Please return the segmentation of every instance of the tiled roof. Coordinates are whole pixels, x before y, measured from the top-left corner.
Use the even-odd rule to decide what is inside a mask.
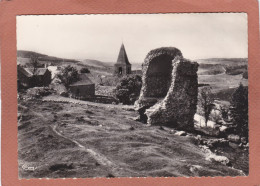
[[[27,77],[31,77],[33,74],[29,71],[19,65],[17,67],[19,72],[20,72],[26,76]]]
[[[90,85],[94,84],[89,78],[87,74],[85,73],[79,75],[80,80],[76,82],[71,84],[70,86],[74,86],[85,85]]]
[[[34,74],[35,75],[44,75],[48,69],[46,68],[37,68]],[[33,73],[33,68],[25,68],[25,70],[31,73],[32,75]]]

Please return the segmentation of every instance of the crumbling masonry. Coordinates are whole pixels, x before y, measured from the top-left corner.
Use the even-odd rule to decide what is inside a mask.
[[[192,130],[194,125],[193,122],[194,115],[196,112],[198,88],[198,81],[197,77],[198,63],[189,61],[189,60],[183,58],[181,51],[173,47],[163,47],[150,51],[147,55],[142,66],[143,66],[142,73],[143,71],[142,81],[143,83],[139,99],[135,103],[135,107],[138,111],[140,115],[140,120],[152,125],[169,125],[173,127],[180,128],[188,130]]]

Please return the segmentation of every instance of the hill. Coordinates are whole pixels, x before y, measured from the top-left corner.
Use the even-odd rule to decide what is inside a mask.
[[[83,59],[85,60],[80,60],[81,64],[94,67],[104,67],[102,68],[112,67],[113,65],[113,63],[111,62],[102,62],[97,60],[89,59]]]
[[[247,64],[248,62],[248,58],[208,58],[204,59],[198,59],[194,61],[196,61],[200,64],[206,63],[207,64],[221,64],[230,65]]]
[[[52,65],[59,65],[61,63],[76,63],[80,61],[78,61],[73,59],[57,58],[59,57],[49,56],[48,55],[35,52],[31,51],[19,50],[17,52],[17,60],[20,62],[25,64],[30,62],[30,57],[33,56],[37,56],[40,62],[43,63],[52,63]]]

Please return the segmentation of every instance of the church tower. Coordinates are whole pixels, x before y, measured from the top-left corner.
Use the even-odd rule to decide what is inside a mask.
[[[124,44],[122,43],[119,53],[117,61],[115,65],[114,66],[114,75],[118,75],[120,76],[124,75],[131,74],[131,64],[129,62],[125,49]]]

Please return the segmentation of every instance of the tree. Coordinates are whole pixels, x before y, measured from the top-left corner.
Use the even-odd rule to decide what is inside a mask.
[[[30,58],[30,62],[33,68],[33,71],[32,72],[34,76],[36,72],[39,65],[39,61],[38,60],[39,56],[35,55],[31,55]]]
[[[236,126],[236,133],[241,136],[246,138],[248,141],[248,88],[243,86],[241,83],[237,89],[236,89],[232,95],[231,107],[230,108],[231,115],[233,122]]]
[[[79,72],[84,73],[90,73],[89,69],[85,67],[79,70],[81,71]]]
[[[198,104],[201,114],[204,116],[205,120],[205,124],[207,127],[207,122],[208,122],[210,114],[214,106],[213,102],[214,102],[213,96],[211,91],[211,87],[205,87],[201,89],[199,93],[198,100]]]
[[[118,84],[117,83],[115,94],[116,94],[116,98],[119,99],[120,102],[124,104],[132,104],[136,101],[140,94],[140,92],[142,85],[142,81],[140,76],[138,75],[129,75],[131,76],[126,76],[122,78]]]
[[[99,78],[100,82],[99,84],[102,86],[104,85],[103,79],[107,77],[103,75],[98,75],[97,77]]]
[[[69,65],[62,67],[60,71],[57,75],[58,79],[59,78],[66,88],[68,88],[70,84],[71,84],[79,80],[79,75],[77,69]]]

